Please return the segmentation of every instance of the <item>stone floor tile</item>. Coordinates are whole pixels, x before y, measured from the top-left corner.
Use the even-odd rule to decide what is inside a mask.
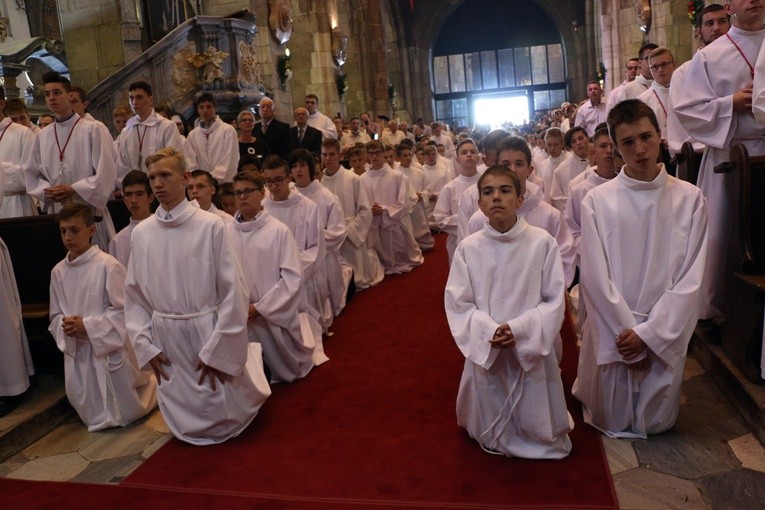
[[[72,479],[86,468],[89,463],[83,456],[78,453],[66,453],[64,454],[31,460],[9,474],[8,478],[32,480],[61,481],[67,481]]]
[[[741,461],[742,467],[765,473],[765,449],[753,434],[748,434],[728,441],[728,444],[737,458]]]
[[[706,373],[699,361],[691,357],[687,357],[686,361],[683,378],[684,382],[692,378]]]
[[[30,459],[52,456],[70,452],[76,452],[90,441],[94,440],[95,436],[91,433],[89,433],[86,427],[79,419],[75,419],[59,427],[25,449],[24,452]]]
[[[144,459],[148,459],[153,454],[173,437],[171,434],[165,434],[161,436],[144,450],[141,455]]]
[[[677,422],[673,429],[678,431],[696,436],[721,439],[725,441],[746,434],[749,430],[742,418],[733,408],[714,383],[710,375],[706,374],[687,380],[683,384],[683,389],[688,400],[687,404],[681,406]]]
[[[77,482],[107,484],[108,483],[117,483],[123,479],[142,463],[144,459],[137,455],[130,455],[128,456],[105,460],[92,463],[75,477],[71,481]]]
[[[158,408],[151,413],[144,423],[144,424],[161,433],[166,434],[171,433],[163,418]]]
[[[610,438],[606,436],[601,436],[604,448],[606,453],[610,471],[612,475],[639,467],[637,457],[630,441],[626,440]]]
[[[651,436],[646,440],[635,440],[633,444],[640,466],[662,473],[686,479],[694,479],[729,470],[738,468],[741,464],[724,441],[714,438],[704,438],[675,431],[670,431],[659,435]]]
[[[23,465],[29,461],[29,458],[24,454],[20,452],[14,456],[8,459],[4,462],[0,464],[0,477],[6,477],[10,473],[16,470]]]
[[[133,454],[139,454],[159,437],[160,433],[143,424],[134,424],[127,427],[111,429],[93,433],[96,437],[79,451],[89,461],[97,461],[116,458]]]
[[[698,482],[703,494],[710,508],[717,510],[737,510],[763,508],[765,504],[765,473],[743,468],[706,477]]]
[[[654,472],[640,467],[613,476],[620,507],[623,510],[640,510],[653,509],[672,510],[676,509],[689,510],[704,510],[708,509],[698,489],[694,483],[664,474]]]
[[[38,376],[38,386],[32,390],[33,392],[29,400],[7,415],[0,418],[0,437],[20,424],[26,422],[43,411],[48,408],[54,403],[66,397],[65,391],[63,383],[59,378],[48,374],[42,374]]]

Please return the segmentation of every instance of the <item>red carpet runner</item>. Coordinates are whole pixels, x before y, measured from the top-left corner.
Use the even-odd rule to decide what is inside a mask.
[[[569,406],[578,423],[571,436],[574,452],[562,461],[532,461],[488,455],[456,425],[455,401],[463,360],[450,335],[443,308],[443,288],[448,271],[443,236],[439,236],[436,251],[426,255],[425,263],[406,276],[387,277],[379,286],[358,294],[332,328],[336,334],[324,343],[330,360],[297,383],[277,385],[253,424],[240,437],[218,446],[195,447],[171,440],[123,482],[123,488],[170,489],[252,497],[261,503],[269,501],[276,507],[370,505],[446,508],[618,508],[602,446],[595,430],[582,423],[580,411],[569,396]],[[563,367],[565,384],[569,389],[576,371],[575,346],[566,344]]]

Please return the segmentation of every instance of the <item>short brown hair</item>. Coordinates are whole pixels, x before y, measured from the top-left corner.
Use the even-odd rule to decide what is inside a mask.
[[[81,217],[86,226],[91,226],[95,224],[94,216],[90,206],[79,202],[68,202],[57,215],[57,221],[59,222],[77,217]]]
[[[265,182],[263,178],[259,173],[255,171],[250,170],[248,171],[243,171],[236,174],[233,178],[233,182],[249,182],[256,186],[257,189],[261,191],[265,188]]]
[[[637,122],[643,118],[647,118],[656,130],[657,133],[660,133],[659,125],[655,114],[651,107],[639,99],[629,99],[620,102],[612,108],[607,117],[608,129],[612,140],[615,146],[618,146],[616,135],[616,128],[621,124],[629,124]]]

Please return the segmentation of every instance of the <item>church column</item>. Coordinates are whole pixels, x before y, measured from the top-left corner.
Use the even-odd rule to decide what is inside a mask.
[[[388,83],[388,72],[384,49],[380,47],[381,43],[385,38],[380,0],[358,0],[349,2],[348,6],[352,27],[352,50],[349,55],[349,62],[346,66],[349,74],[349,86],[353,96],[349,97],[348,108],[353,116],[364,110],[369,110],[375,114],[387,114],[389,108],[387,87]],[[353,93],[354,89],[363,93]]]

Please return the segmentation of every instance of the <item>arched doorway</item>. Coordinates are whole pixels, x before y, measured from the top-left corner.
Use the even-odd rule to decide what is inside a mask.
[[[467,0],[454,11],[444,24],[433,46],[432,73],[436,118],[453,126],[466,126],[485,125],[496,127],[504,119],[518,124],[533,117],[534,113],[560,105],[566,98],[566,70],[562,40],[554,22],[540,6],[533,2],[513,3],[506,0]]]

